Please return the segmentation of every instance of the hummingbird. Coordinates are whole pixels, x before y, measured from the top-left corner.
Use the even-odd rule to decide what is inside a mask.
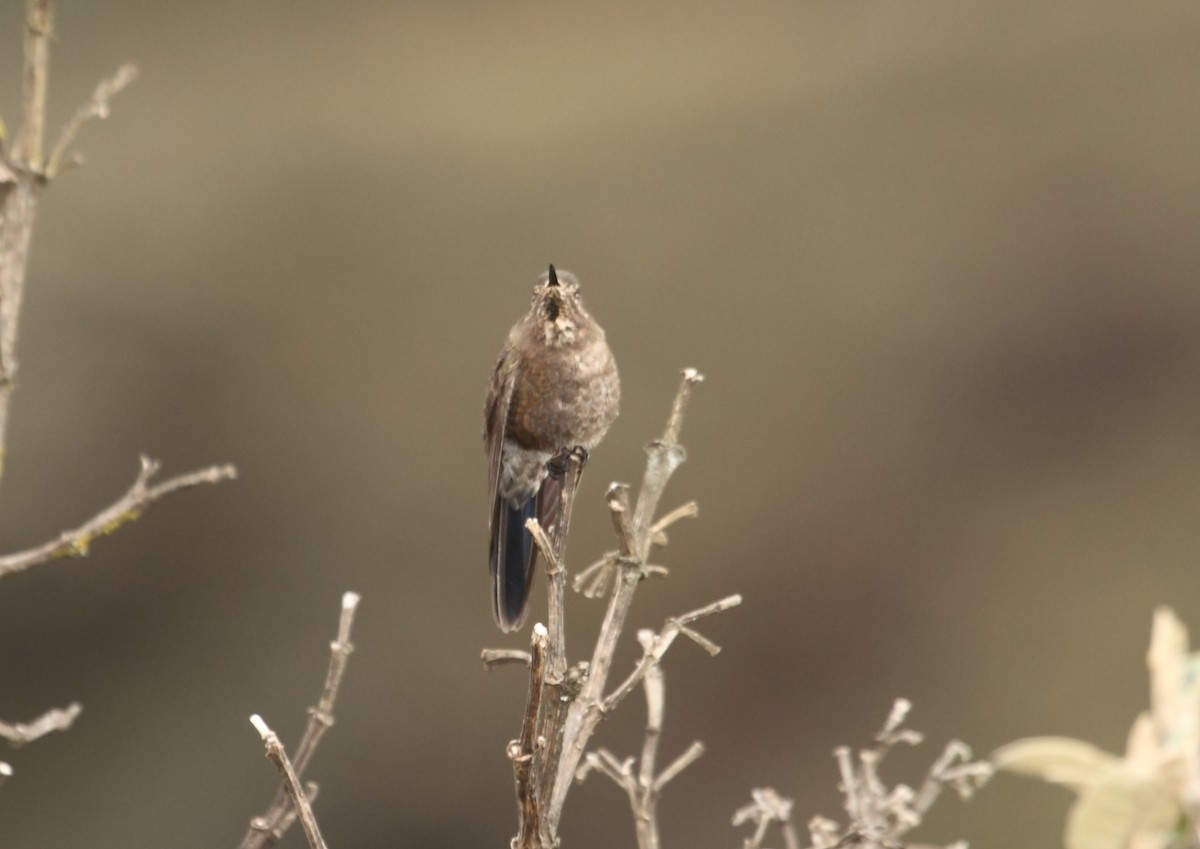
[[[493,613],[502,631],[518,630],[524,618],[537,559],[537,548],[524,523],[534,516],[549,535],[559,520],[562,488],[569,455],[577,452],[583,461],[603,437],[618,413],[620,390],[618,372],[604,332],[583,306],[578,278],[551,265],[534,287],[530,311],[513,326],[499,357],[487,391],[484,414],[484,445],[489,467],[489,564],[493,587]]]

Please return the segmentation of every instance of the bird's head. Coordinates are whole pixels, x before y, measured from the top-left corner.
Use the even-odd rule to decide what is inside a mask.
[[[551,264],[548,271],[542,275],[533,291],[531,312],[546,343],[551,346],[566,346],[573,345],[588,333],[594,322],[583,306],[578,279],[571,272],[557,270]]]

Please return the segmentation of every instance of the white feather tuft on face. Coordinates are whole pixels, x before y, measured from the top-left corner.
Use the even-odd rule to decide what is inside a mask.
[[[550,347],[560,347],[573,345],[577,338],[577,327],[572,320],[561,315],[554,321],[543,321],[543,334],[545,343]]]

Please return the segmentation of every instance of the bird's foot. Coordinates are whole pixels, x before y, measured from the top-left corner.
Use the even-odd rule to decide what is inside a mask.
[[[581,472],[586,465],[590,453],[580,445],[572,448],[565,448],[551,458],[547,465],[548,471],[551,476],[558,478],[563,478],[572,459],[577,460]]]

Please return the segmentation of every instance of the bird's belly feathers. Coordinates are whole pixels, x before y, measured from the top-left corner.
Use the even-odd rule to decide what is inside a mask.
[[[506,436],[526,448],[553,453],[578,446],[589,450],[598,443],[617,415],[619,400],[619,381],[614,360],[604,340],[600,339],[580,349],[553,349],[541,352],[541,356],[525,358],[514,389]]]

